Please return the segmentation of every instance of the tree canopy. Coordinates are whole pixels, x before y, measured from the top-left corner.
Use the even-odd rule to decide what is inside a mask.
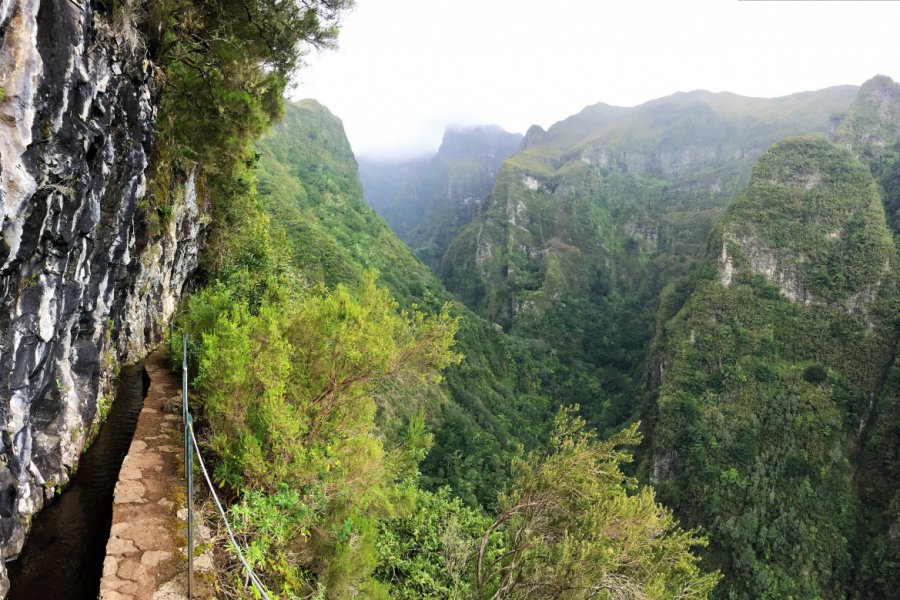
[[[652,488],[637,489],[636,481],[623,475],[620,467],[631,460],[630,454],[619,447],[637,445],[640,441],[636,422],[607,440],[599,440],[577,415],[577,405],[562,409],[556,418],[550,444],[514,461],[515,479],[510,489],[500,497],[499,513],[484,534],[477,557],[477,584],[482,597],[498,600],[510,598],[611,598],[705,598],[719,579],[718,573],[703,573],[690,549],[707,543],[693,531],[681,531],[669,510],[655,502]],[[491,542],[499,537],[499,548],[492,548]]]

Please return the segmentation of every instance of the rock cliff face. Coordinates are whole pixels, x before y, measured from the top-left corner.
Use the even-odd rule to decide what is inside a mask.
[[[200,228],[195,190],[191,180],[173,194],[171,215],[158,226],[150,227],[142,209],[155,116],[153,69],[125,27],[111,27],[95,15],[90,4],[68,0],[1,0],[0,5],[0,212],[3,240],[0,250],[0,489],[0,549],[5,560],[20,552],[30,519],[70,479],[97,413],[98,399],[109,393],[117,364],[141,358],[156,343],[196,263]],[[0,562],[0,593],[6,590],[5,570]]]
[[[868,170],[848,154],[840,155],[831,144],[820,138],[797,138],[775,145],[757,161],[751,182],[746,191],[733,202],[721,224],[721,237],[713,240],[720,249],[719,267],[722,284],[731,285],[731,274],[738,263],[745,263],[753,271],[775,283],[786,297],[800,303],[826,302],[854,313],[863,313],[888,275],[892,255],[890,233],[885,229],[881,198]],[[865,193],[851,194],[850,190],[865,190]]]

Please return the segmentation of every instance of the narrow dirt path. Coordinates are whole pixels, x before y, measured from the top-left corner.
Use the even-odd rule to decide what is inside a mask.
[[[163,350],[157,350],[146,359],[145,366],[151,382],[130,448],[121,468],[115,491],[112,521],[100,590],[100,600],[173,600],[186,597],[185,514],[185,486],[183,466],[180,381],[167,367]],[[194,598],[212,597],[210,589],[197,589],[200,578],[195,577]],[[195,560],[195,568],[210,568],[202,556]]]

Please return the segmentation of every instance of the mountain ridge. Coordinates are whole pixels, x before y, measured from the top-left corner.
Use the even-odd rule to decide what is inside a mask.
[[[379,283],[387,287],[405,310],[415,306],[434,312],[452,298],[439,281],[391,231],[386,222],[364,203],[354,159],[339,119],[318,102],[290,103],[280,124],[257,143],[259,188],[267,214],[286,232],[294,263],[310,280],[332,285],[360,282],[366,270],[378,269]],[[379,422],[383,425],[393,422],[386,435],[395,435],[420,408],[435,431],[435,446],[421,466],[426,480],[449,485],[469,504],[491,503],[508,475],[505,461],[519,442],[531,448],[544,435],[555,406],[554,378],[540,371],[536,357],[544,356],[546,370],[553,370],[556,359],[548,352],[502,334],[460,304],[452,309],[461,318],[458,345],[466,360],[444,372],[446,386],[408,402],[388,402]]]
[[[510,133],[495,125],[465,127],[450,127],[445,132],[440,147],[434,155],[426,159],[396,163],[360,160],[360,175],[366,190],[366,200],[391,226],[398,236],[414,249],[418,257],[433,268],[445,251],[454,232],[477,216],[482,209],[482,199],[488,192],[502,160],[517,150],[523,137],[519,134]]]

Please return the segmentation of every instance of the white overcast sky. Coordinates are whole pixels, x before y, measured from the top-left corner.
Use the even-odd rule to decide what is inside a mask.
[[[900,79],[900,1],[583,0],[357,0],[357,7],[344,18],[338,49],[311,53],[291,97],[318,99],[342,119],[355,153],[370,158],[398,158],[435,152],[445,126],[495,123],[511,131],[524,132],[533,122],[545,127],[598,101],[627,107],[679,91],[702,89],[768,97],[841,84],[859,84],[878,72]]]

